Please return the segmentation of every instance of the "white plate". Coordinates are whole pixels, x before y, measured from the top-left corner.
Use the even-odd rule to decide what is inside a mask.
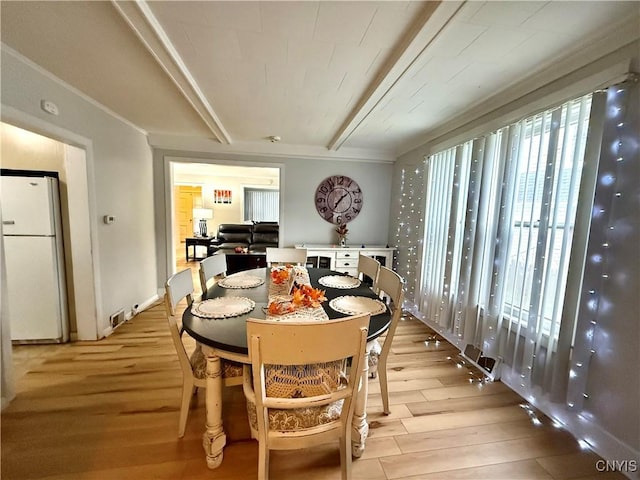
[[[341,289],[345,289],[356,288],[360,286],[361,282],[358,278],[345,275],[330,275],[322,277],[318,280],[319,284],[326,287]]]
[[[354,296],[342,296],[334,299],[329,302],[330,307],[339,312],[349,315],[354,315],[366,313],[370,313],[372,316],[386,312],[386,305],[381,301],[373,298]]]
[[[255,302],[249,298],[243,297],[222,297],[218,298],[206,300],[201,302],[192,304],[191,314],[204,318],[226,318],[241,315],[250,312],[255,306]]]
[[[262,278],[257,276],[242,274],[235,274],[224,278],[219,281],[218,285],[225,288],[235,289],[252,288],[262,285],[266,281]]]

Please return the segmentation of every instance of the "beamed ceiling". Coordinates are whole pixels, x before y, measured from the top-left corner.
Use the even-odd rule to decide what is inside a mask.
[[[60,2],[2,1],[1,6],[2,43],[144,131],[154,146],[193,144],[220,151],[389,160],[466,121],[466,113],[489,111],[504,103],[502,93],[535,77],[550,81],[639,37],[640,2],[592,1],[466,1],[422,2],[388,1],[253,2],[249,1],[118,1]],[[280,142],[270,143],[269,136],[280,136]]]

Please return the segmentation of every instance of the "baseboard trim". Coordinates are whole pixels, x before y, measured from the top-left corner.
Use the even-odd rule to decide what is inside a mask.
[[[114,328],[110,326],[104,329],[101,333],[100,338],[105,338],[112,334],[117,328],[133,318],[136,314],[141,312],[151,307],[160,300],[160,296],[156,294],[147,299],[143,302],[125,313],[125,321],[120,323]]]

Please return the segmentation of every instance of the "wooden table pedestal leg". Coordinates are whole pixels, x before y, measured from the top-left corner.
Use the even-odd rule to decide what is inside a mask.
[[[356,404],[352,421],[352,456],[358,458],[362,456],[365,448],[365,442],[368,435],[369,428],[366,417],[366,410],[368,390],[368,372],[369,368],[368,363],[368,349],[363,360],[364,368],[356,400]]]
[[[203,436],[203,445],[206,455],[207,466],[211,469],[217,468],[221,465],[223,457],[223,449],[226,444],[226,436],[223,429],[222,422],[222,375],[220,358],[209,352],[207,356],[206,373],[206,430]]]

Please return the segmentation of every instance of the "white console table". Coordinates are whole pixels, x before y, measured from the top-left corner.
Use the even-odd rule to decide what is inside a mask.
[[[305,245],[296,245],[296,248],[306,248],[308,263],[314,266],[327,268],[357,277],[358,275],[358,258],[360,254],[375,258],[384,266],[389,268],[393,268],[393,255],[395,248],[380,246],[350,246],[344,247],[324,245],[303,244]]]

